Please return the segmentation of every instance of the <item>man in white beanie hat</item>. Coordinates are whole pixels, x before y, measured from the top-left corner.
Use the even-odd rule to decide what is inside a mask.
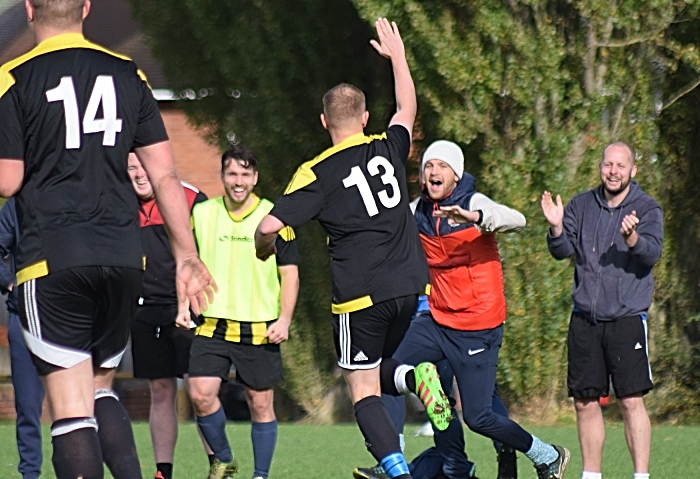
[[[412,206],[431,274],[431,286],[428,311],[419,311],[392,359],[407,364],[415,364],[426,361],[435,363],[447,358],[454,371],[462,403],[464,419],[470,429],[523,453],[533,462],[539,479],[562,479],[570,456],[568,449],[543,442],[506,417],[493,412],[492,405],[498,356],[502,341],[506,309],[501,262],[495,232],[512,232],[521,230],[526,224],[525,217],[518,211],[497,203],[475,190],[475,177],[464,173],[464,156],[459,146],[450,141],[440,140],[431,144],[424,153],[421,164],[422,195]],[[464,472],[448,469],[457,461],[451,461],[443,454],[445,461],[442,472],[448,478],[464,477]],[[515,478],[515,470],[506,476],[499,466],[499,479]],[[446,449],[442,443],[438,451]]]

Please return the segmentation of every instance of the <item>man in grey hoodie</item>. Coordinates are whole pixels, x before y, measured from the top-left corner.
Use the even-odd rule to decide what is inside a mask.
[[[606,146],[599,166],[601,185],[591,190],[576,195],[564,209],[560,195],[553,202],[551,193],[546,190],[542,196],[542,210],[551,227],[547,236],[549,251],[555,259],[561,260],[575,255],[575,272],[572,298],[574,303],[568,334],[568,390],[574,401],[583,462],[582,479],[601,479],[602,456],[605,432],[599,397],[607,395],[610,376],[623,415],[625,434],[634,465],[634,479],[647,479],[651,439],[650,423],[642,397],[653,388],[647,350],[647,311],[651,304],[653,288],[652,268],[661,255],[663,236],[663,216],[660,206],[633,181],[636,171],[634,149],[625,143],[617,142]]]

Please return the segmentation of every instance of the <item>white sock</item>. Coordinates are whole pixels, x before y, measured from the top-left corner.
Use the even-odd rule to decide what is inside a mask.
[[[394,379],[395,385],[399,393],[406,394],[413,392],[415,392],[410,390],[406,384],[406,374],[410,371],[415,367],[403,364],[396,368],[394,375]]]
[[[581,479],[602,479],[602,473],[598,472],[593,472],[583,471]]]
[[[405,438],[403,433],[400,433],[399,436],[399,440],[400,444],[401,452],[404,453],[405,447]]]
[[[649,473],[639,473],[635,472],[633,478],[634,479],[649,479],[650,475]]]

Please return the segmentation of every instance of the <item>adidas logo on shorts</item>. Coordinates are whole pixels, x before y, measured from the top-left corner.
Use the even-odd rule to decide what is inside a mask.
[[[358,362],[364,361],[368,361],[369,358],[365,355],[363,351],[361,351],[357,353],[357,354],[353,359],[353,361]]]

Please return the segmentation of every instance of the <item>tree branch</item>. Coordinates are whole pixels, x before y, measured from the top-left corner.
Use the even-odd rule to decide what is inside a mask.
[[[690,92],[700,85],[700,76],[694,80],[690,82],[685,86],[672,95],[662,106],[659,112],[660,113],[662,112],[682,97]]]

